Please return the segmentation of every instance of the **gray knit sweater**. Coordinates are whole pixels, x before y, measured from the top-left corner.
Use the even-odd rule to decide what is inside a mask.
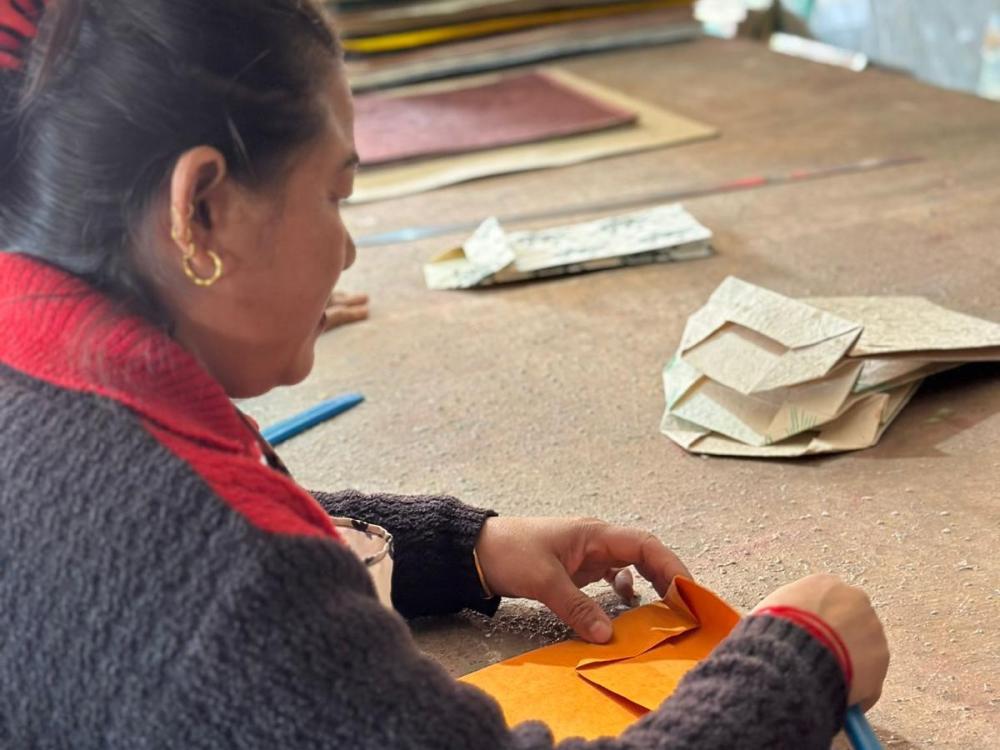
[[[64,333],[91,315],[94,300],[51,302],[58,312],[34,305],[28,317],[7,314],[20,298],[10,291],[58,281],[0,263],[0,490],[0,748],[552,748],[551,735],[538,723],[508,729],[495,702],[475,688],[458,683],[415,647],[403,617],[380,606],[364,566],[342,543],[286,520],[281,528],[257,511],[273,502],[273,492],[261,490],[279,472],[258,463],[255,471],[238,452],[250,444],[229,444],[198,431],[189,414],[223,413],[222,396],[173,360],[166,369],[179,385],[167,395],[129,395],[101,383],[92,386],[69,366]],[[562,742],[561,748],[827,749],[843,717],[846,689],[836,660],[827,649],[790,623],[762,616],[743,622],[715,653],[687,676],[672,698],[616,739]],[[387,527],[395,535],[394,605],[403,616],[496,608],[482,599],[470,551],[488,514],[446,497],[405,498],[350,492],[316,496],[324,510],[335,515],[364,518]],[[141,353],[143,374],[156,357],[135,342],[160,335],[135,322],[92,341],[113,341],[109,363]],[[183,418],[147,405],[158,399],[184,413],[185,398],[199,407]],[[219,420],[235,433],[241,421]],[[295,518],[310,518],[303,505]]]

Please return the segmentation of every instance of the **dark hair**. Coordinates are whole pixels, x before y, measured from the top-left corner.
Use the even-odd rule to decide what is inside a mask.
[[[230,176],[254,188],[279,178],[295,150],[315,138],[325,125],[326,111],[319,98],[331,60],[339,54],[335,34],[312,0],[49,0],[35,39],[24,53],[24,69],[0,71],[0,249],[29,254],[81,277],[122,303],[158,322],[166,322],[132,256],[138,224],[182,153],[198,145],[212,145],[226,157]]]

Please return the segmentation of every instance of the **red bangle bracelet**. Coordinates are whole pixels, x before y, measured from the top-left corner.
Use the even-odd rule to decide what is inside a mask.
[[[848,650],[839,635],[832,627],[816,614],[796,607],[786,606],[771,606],[755,612],[753,616],[761,616],[765,615],[788,621],[804,630],[826,647],[834,654],[842,670],[848,690],[849,690],[853,679],[853,668]]]

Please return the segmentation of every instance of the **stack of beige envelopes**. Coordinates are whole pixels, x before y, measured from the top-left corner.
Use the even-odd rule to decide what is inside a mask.
[[[730,276],[715,291],[706,305],[689,318],[679,349],[663,370],[666,405],[661,430],[688,451],[704,454],[755,457],[788,457],[861,449],[874,445],[919,387],[925,377],[973,361],[1000,361],[1000,324],[954,312],[917,297],[853,297],[794,300]]]

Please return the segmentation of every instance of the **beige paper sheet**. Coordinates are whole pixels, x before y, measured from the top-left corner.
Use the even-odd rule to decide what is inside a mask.
[[[1000,358],[1000,324],[963,314],[940,306],[920,297],[845,297],[841,298],[818,298],[805,300],[809,304],[841,317],[860,323],[865,330],[850,352],[851,356],[882,356],[928,352],[927,360],[940,362],[954,361],[990,360]]]
[[[362,203],[414,194],[484,177],[536,169],[564,166],[601,158],[698,140],[717,135],[717,130],[700,122],[678,115],[555,67],[542,69],[563,84],[613,106],[636,112],[639,119],[636,125],[604,132],[581,135],[540,143],[514,146],[488,151],[430,159],[418,162],[363,170],[357,176],[351,203]],[[495,80],[498,76],[482,76],[469,79],[400,89],[393,94],[399,95],[421,91],[451,89]]]

